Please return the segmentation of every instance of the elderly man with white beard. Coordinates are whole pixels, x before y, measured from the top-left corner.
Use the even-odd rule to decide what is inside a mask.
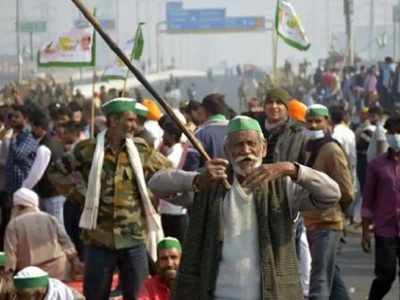
[[[222,159],[215,159],[207,162],[205,168],[197,172],[186,172],[179,170],[164,170],[154,174],[149,183],[149,187],[156,193],[163,194],[191,191],[196,191],[191,220],[184,243],[181,263],[172,299],[227,300],[298,300],[303,299],[298,272],[294,241],[293,220],[299,210],[318,210],[333,206],[339,201],[341,195],[338,185],[325,174],[294,162],[282,162],[270,164],[261,164],[268,148],[257,120],[243,116],[237,116],[229,122],[225,144],[225,151],[229,162]],[[221,181],[228,180],[232,186],[228,190]]]

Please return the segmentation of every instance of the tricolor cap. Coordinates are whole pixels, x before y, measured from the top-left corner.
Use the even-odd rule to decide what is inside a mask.
[[[309,117],[325,117],[329,118],[330,116],[330,114],[328,109],[326,106],[319,104],[313,104],[308,107],[306,116]]]
[[[0,252],[0,267],[4,267],[6,263],[6,256],[4,252]]]
[[[40,268],[33,266],[25,268],[18,272],[14,277],[14,285],[17,290],[29,289],[40,288],[44,288],[48,287],[49,283],[49,275]]]
[[[160,241],[157,246],[157,251],[168,249],[176,249],[181,252],[182,251],[181,244],[178,239],[171,237],[166,237]]]
[[[135,105],[136,101],[134,99],[130,98],[116,98],[111,100],[110,100],[103,104],[102,106],[102,110],[106,116],[107,116],[113,113],[118,113],[130,111],[135,112]]]
[[[254,119],[246,116],[237,116],[230,120],[228,124],[228,134],[241,131],[256,131],[262,134],[262,131],[260,126],[257,120]]]

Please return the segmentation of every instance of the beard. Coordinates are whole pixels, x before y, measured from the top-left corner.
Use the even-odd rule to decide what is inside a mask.
[[[247,156],[240,156],[233,160],[232,161],[233,171],[234,169],[235,174],[241,175],[242,176],[246,176],[250,175],[253,171],[262,165],[262,158],[253,155],[249,155]],[[242,161],[243,162],[246,161],[246,165],[245,166],[241,166]]]
[[[162,270],[161,275],[162,273],[162,277],[168,280],[174,280],[176,278],[177,274],[177,270],[174,268],[170,268]]]

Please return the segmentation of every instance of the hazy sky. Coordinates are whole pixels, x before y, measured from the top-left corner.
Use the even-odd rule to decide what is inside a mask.
[[[271,64],[271,32],[257,33],[196,35],[162,35],[161,55],[168,64],[174,56],[177,67],[203,69],[208,66],[214,66],[225,62],[231,65],[242,63],[251,63],[265,66]],[[331,35],[344,32],[343,0],[291,0],[299,15],[312,44],[310,51],[302,52],[289,48],[281,42],[279,49],[279,58],[281,63],[286,58],[295,61],[299,61],[305,58],[315,61],[326,55]],[[145,37],[145,61],[150,60],[154,69],[156,57],[155,40],[156,23],[165,19],[165,0],[85,0],[90,7],[97,6],[98,16],[114,17],[118,9],[118,32],[112,32],[113,37],[122,41],[132,37],[138,20],[136,10],[138,6],[140,19],[146,22]],[[21,0],[21,20],[47,19],[48,23],[48,33],[34,35],[34,48],[38,47],[61,31],[67,31],[71,28],[73,20],[77,18],[78,14],[77,10],[69,0]],[[276,1],[268,0],[183,0],[185,8],[227,8],[228,16],[254,16],[263,15],[272,20],[275,13]],[[0,32],[2,36],[0,40],[0,54],[15,54],[15,0],[0,0]],[[375,8],[375,24],[381,25],[380,30],[392,34],[392,6],[398,0],[374,0]],[[370,0],[355,0],[355,26],[368,26],[369,18],[369,6]],[[111,60],[112,54],[104,47],[100,47],[101,60]],[[21,37],[23,47],[29,48],[29,36],[24,33]],[[361,37],[355,36],[357,46],[357,40],[365,40],[365,36]],[[336,43],[339,48],[341,43]]]

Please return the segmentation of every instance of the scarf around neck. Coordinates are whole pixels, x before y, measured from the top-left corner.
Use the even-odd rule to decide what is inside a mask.
[[[160,216],[157,213],[150,200],[144,176],[142,164],[138,150],[132,138],[133,137],[127,137],[125,142],[130,163],[135,175],[140,194],[140,199],[144,208],[147,226],[147,247],[152,258],[156,261],[157,255],[157,244],[164,236],[161,224]],[[103,130],[97,137],[96,146],[90,171],[86,195],[84,209],[80,221],[79,226],[84,229],[91,230],[95,230],[97,227],[97,221],[99,208],[101,188],[101,175],[103,167],[105,149],[104,149],[107,130]]]

